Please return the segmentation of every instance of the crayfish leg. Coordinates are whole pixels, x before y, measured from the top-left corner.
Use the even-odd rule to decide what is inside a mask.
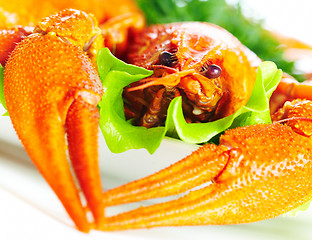
[[[140,31],[145,25],[145,20],[142,14],[138,11],[139,12],[128,12],[112,18],[103,23],[99,27],[101,28],[103,37],[104,37],[105,46],[109,48],[116,56],[120,58],[124,58],[127,50],[128,44],[129,35],[133,34]]]
[[[306,80],[302,82],[299,82],[286,74],[284,74],[283,77],[280,82],[276,89],[273,93],[271,98],[270,99],[270,107],[271,113],[275,113],[279,108],[281,108],[286,101],[291,101],[295,99],[305,99],[312,100],[312,79]]]

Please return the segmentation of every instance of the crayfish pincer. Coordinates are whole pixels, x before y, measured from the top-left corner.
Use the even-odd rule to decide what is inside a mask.
[[[91,60],[83,50],[83,44],[96,36],[99,30],[95,25],[93,17],[83,12],[69,9],[61,12],[40,22],[34,32],[19,43],[12,53],[6,65],[4,83],[5,96],[8,112],[17,134],[24,146],[31,159],[55,192],[63,204],[65,208],[79,229],[83,231],[89,231],[92,227],[87,218],[87,213],[89,209],[93,214],[96,224],[103,224],[104,218],[104,207],[102,203],[102,190],[99,171],[97,141],[99,116],[97,105],[103,93],[102,85],[97,72]],[[65,135],[67,134],[68,150],[74,171],[87,201],[87,207],[83,205],[67,159]],[[84,29],[84,34],[67,34],[71,32],[75,32],[75,28]]]
[[[216,224],[235,224],[253,222],[278,216],[301,205],[312,198],[312,182],[311,178],[312,170],[312,102],[307,100],[295,100],[291,102],[286,102],[283,108],[274,115],[272,124],[260,124],[228,130],[220,139],[220,145],[206,144],[187,157],[167,168],[147,177],[107,191],[104,196],[106,206],[115,205],[155,198],[176,195],[205,183],[212,182],[207,186],[190,192],[178,199],[132,210],[109,218],[104,226],[105,230],[115,230],[141,228],[147,228],[161,226],[203,225]]]

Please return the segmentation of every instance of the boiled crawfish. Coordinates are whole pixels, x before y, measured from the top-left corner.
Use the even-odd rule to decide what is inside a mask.
[[[143,67],[154,70],[154,75],[135,84],[125,91],[126,107],[135,110],[133,116],[139,117],[138,124],[147,127],[163,125],[168,104],[176,96],[182,96],[184,113],[188,122],[206,122],[210,120],[217,119],[230,115],[246,104],[251,93],[256,77],[256,67],[260,64],[260,59],[225,30],[209,23],[189,22],[164,25],[158,25],[147,28],[142,33],[135,36],[128,53],[128,62]],[[144,104],[138,109],[138,98],[143,98]],[[240,64],[232,64],[235,62]]]
[[[15,47],[17,43],[32,33],[34,29],[43,18],[47,17],[67,8],[77,9],[91,14],[95,25],[99,25],[102,35],[104,39],[102,44],[109,48],[120,57],[123,57],[128,45],[128,37],[143,28],[145,24],[145,20],[143,15],[138,7],[133,0],[117,0],[113,2],[108,0],[72,1],[50,0],[46,1],[34,0],[24,0],[26,1],[14,0],[10,1],[4,0],[0,0],[0,64],[5,65],[9,54]],[[87,50],[89,46],[95,46],[91,37],[87,43],[85,41],[84,50]],[[84,29],[82,24],[82,29],[76,28],[76,35],[81,34]],[[75,33],[68,30],[67,34]]]
[[[164,25],[156,25],[146,28],[140,33],[134,36],[127,55],[127,62],[155,71],[152,76],[139,82],[133,83],[130,87],[125,89],[124,95],[127,117],[136,119],[138,125],[149,127],[164,125],[166,117],[166,111],[170,102],[174,97],[182,96],[184,114],[187,122],[206,122],[222,118],[232,114],[247,103],[255,82],[256,70],[261,61],[258,57],[224,29],[209,23],[190,22],[186,23],[176,23]],[[274,112],[283,105],[285,101],[300,98],[306,98],[311,99],[312,84],[309,79],[303,83],[299,83],[285,73],[271,100],[271,111]]]
[[[307,100],[296,100],[286,103],[273,117],[274,123],[237,128],[226,132],[220,139],[220,145],[206,144],[184,159],[158,173],[103,193],[99,174],[97,150],[98,116],[97,104],[104,93],[96,70],[93,63],[97,50],[101,45],[105,30],[98,28],[94,17],[78,10],[67,9],[45,19],[24,35],[6,62],[4,85],[6,102],[13,125],[27,152],[42,174],[58,196],[79,230],[86,232],[93,228],[104,230],[114,230],[173,225],[230,224],[256,221],[276,216],[296,207],[311,198],[312,186],[310,179],[311,171],[312,102]],[[136,33],[127,57],[129,62],[155,70],[151,78],[138,82],[126,90],[125,97],[134,110],[147,108],[147,117],[139,116],[139,123],[152,121],[148,114],[156,119],[150,127],[161,124],[165,116],[165,107],[174,96],[181,95],[184,99],[186,117],[192,122],[216,119],[230,114],[247,102],[255,79],[256,67],[260,60],[229,33],[215,26],[204,23],[181,23],[150,27],[141,34]],[[138,209],[112,217],[105,217],[104,208],[108,206],[181,193],[207,182],[213,182],[208,186],[192,192],[177,200]],[[82,203],[76,183],[67,162],[65,134],[67,135],[68,149],[73,168],[87,202],[86,207]],[[148,103],[136,106],[131,98],[134,91],[141,91],[135,95]],[[94,223],[86,218],[89,211],[93,213]],[[296,84],[294,88],[308,89],[308,86]],[[150,100],[146,100],[143,91],[151,87],[147,93]],[[285,97],[295,97],[286,89]],[[127,37],[123,37],[124,44],[128,46]],[[120,48],[122,56],[126,48]]]
[[[220,138],[220,145],[206,144],[187,157],[169,167],[149,176],[110,190],[104,193],[105,206],[111,206],[155,198],[171,196],[184,193],[185,195],[175,200],[140,208],[108,218],[103,229],[113,230],[169,226],[248,223],[274,217],[293,209],[312,198],[312,192],[310,176],[311,172],[312,128],[312,101],[296,99],[288,103],[284,101],[302,97],[312,100],[311,87],[308,81],[300,84],[285,75],[275,94],[275,105],[285,105],[272,116],[273,124],[261,124],[228,130]],[[248,100],[250,92],[255,80],[256,66],[261,60],[237,41],[233,36],[216,26],[206,23],[173,23],[175,24],[150,26],[134,40],[137,44],[132,47],[128,55],[128,61],[143,67],[155,70],[154,76],[136,83],[127,90],[131,93],[135,91],[144,91],[137,95],[146,101],[147,110],[140,123],[145,126],[153,120],[159,124],[163,105],[158,105],[154,102],[161,102],[164,96],[158,92],[176,91],[184,97],[185,104],[193,106],[192,112],[197,107],[207,115],[206,109],[196,103],[194,95],[201,97],[203,93],[210,91],[202,81],[204,76],[207,82],[213,81],[217,85],[211,89],[220,88],[220,101],[214,101],[213,118],[226,116],[234,112]],[[213,64],[220,67],[223,73],[215,78],[206,74],[207,67]],[[163,53],[174,55],[169,61],[163,61]],[[196,187],[201,189],[188,192]],[[205,75],[197,79],[197,74]],[[130,95],[127,102],[134,98]],[[152,100],[144,99],[146,95]],[[210,100],[209,95],[203,95]],[[278,96],[283,95],[283,101]],[[160,106],[159,112],[155,106]],[[190,92],[195,94],[189,97]],[[169,85],[164,79],[169,80]],[[185,111],[188,118],[189,112]],[[156,92],[153,96],[150,92]]]
[[[199,190],[194,190],[175,200],[140,208],[108,218],[103,229],[108,230],[114,230],[171,226],[225,224],[232,224],[247,223],[271,218],[282,214],[303,204],[312,197],[311,177],[312,121],[312,101],[295,100],[291,102],[287,102],[282,109],[273,116],[274,123],[256,125],[228,130],[220,139],[220,145],[207,144],[197,150],[187,157],[169,167],[149,176],[105,192],[104,197],[106,206],[122,204],[149,199],[177,195],[185,192],[195,187],[202,186]]]
[[[133,2],[129,1],[124,1],[126,8],[115,10],[118,14],[118,19],[113,20],[114,14],[113,8],[101,12],[105,15],[113,17],[101,23],[102,29],[98,27],[97,19],[92,14],[88,14],[79,10],[67,9],[61,11],[42,20],[33,27],[31,21],[27,17],[19,16],[30,26],[1,30],[2,45],[1,58],[5,66],[4,89],[7,109],[16,132],[31,159],[59,198],[79,230],[87,232],[96,225],[104,225],[104,206],[102,200],[102,189],[99,170],[97,141],[99,114],[97,105],[103,93],[102,85],[95,67],[97,50],[105,46],[114,47],[122,55],[127,43],[127,33],[144,26],[144,18]],[[87,204],[82,203],[80,191],[68,163],[66,140],[68,144],[68,152],[75,173]],[[65,3],[61,1],[50,1],[51,6],[62,8]],[[86,218],[90,211],[95,221]],[[37,7],[49,3],[40,0]],[[110,1],[96,1],[104,5]],[[44,10],[54,11],[53,7]],[[32,21],[38,17],[33,15]],[[113,38],[118,32],[118,38]]]

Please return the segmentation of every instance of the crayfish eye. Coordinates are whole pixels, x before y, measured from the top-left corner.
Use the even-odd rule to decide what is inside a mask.
[[[169,67],[171,67],[177,60],[177,59],[175,55],[176,54],[173,54],[167,51],[164,51],[159,54],[159,64],[162,65]]]
[[[221,74],[222,70],[218,65],[212,64],[210,65],[208,65],[204,72],[205,76],[210,79],[218,78]]]

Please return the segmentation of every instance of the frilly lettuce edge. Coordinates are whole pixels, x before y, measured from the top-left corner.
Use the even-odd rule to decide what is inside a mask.
[[[147,128],[133,125],[125,119],[122,95],[123,89],[131,83],[147,77],[153,72],[130,64],[127,64],[114,57],[106,47],[98,52],[98,70],[103,84],[104,94],[99,104],[100,114],[100,127],[108,147],[113,153],[118,153],[133,149],[145,148],[151,154],[156,151],[165,135],[172,137],[179,138],[183,141],[195,144],[204,143],[208,141],[216,135],[230,128],[260,123],[270,123],[269,98],[277,86],[282,76],[282,71],[277,69],[276,65],[272,62],[264,62],[260,64],[254,89],[246,106],[242,107],[235,113],[227,117],[212,122],[204,123],[186,123],[183,114],[181,97],[175,98],[169,105],[166,122],[164,127]],[[6,110],[3,85],[4,72],[4,68],[0,65],[0,101]]]
[[[282,76],[282,71],[278,69],[273,62],[264,62],[259,65],[254,89],[247,104],[230,116],[212,122],[204,123],[186,123],[183,114],[181,97],[177,97],[170,103],[167,114],[167,119],[164,127],[157,127],[148,129],[144,127],[131,125],[130,121],[127,121],[124,114],[122,94],[124,87],[134,82],[142,79],[151,75],[153,72],[130,64],[127,64],[114,57],[106,47],[99,51],[97,61],[99,74],[103,85],[104,93],[102,99],[99,104],[100,112],[100,127],[108,147],[113,153],[118,153],[133,149],[145,148],[151,154],[156,151],[165,135],[179,138],[183,141],[194,144],[198,144],[207,142],[213,137],[229,128],[254,124],[271,122],[269,107],[269,100],[273,92],[276,88]]]
[[[5,100],[4,91],[4,72],[5,68],[0,64],[0,102],[5,109],[6,111],[7,109]],[[8,112],[7,112],[2,115],[4,116],[8,116]]]
[[[182,101],[180,97],[174,99],[171,103],[168,109],[168,116],[165,127],[160,127],[147,129],[143,127],[133,126],[125,118],[123,107],[122,92],[124,87],[131,83],[150,76],[153,72],[133,65],[127,64],[116,58],[106,48],[101,50],[98,55],[98,65],[100,76],[103,82],[104,94],[102,99],[99,104],[100,112],[100,127],[106,141],[107,145],[112,152],[119,153],[131,149],[145,148],[150,153],[154,153],[165,135],[178,136],[184,141],[192,143],[201,143],[209,141],[212,137],[220,133],[229,128],[254,124],[270,122],[269,100],[273,92],[276,88],[282,76],[282,71],[277,69],[276,65],[269,61],[261,63],[258,69],[257,77],[253,91],[247,105],[241,108],[235,113],[229,116],[213,122],[196,124],[189,124],[185,122],[182,110]],[[4,77],[4,68],[0,63],[0,103],[6,108],[3,83]],[[307,210],[310,205],[312,200],[309,201],[295,209],[290,211],[287,215],[294,216],[299,212]],[[7,111],[3,116],[8,116]]]

